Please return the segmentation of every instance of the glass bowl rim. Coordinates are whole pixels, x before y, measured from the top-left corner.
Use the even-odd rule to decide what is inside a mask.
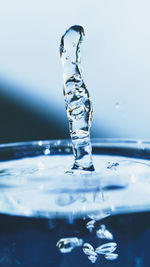
[[[14,159],[18,159],[26,157],[32,157],[42,155],[48,155],[48,156],[56,154],[62,155],[63,154],[72,154],[72,144],[70,139],[55,139],[51,140],[30,141],[11,143],[0,144],[0,161],[6,161]],[[91,138],[92,148],[92,153],[95,154],[122,156],[144,159],[150,159],[150,141],[139,139],[134,139],[112,138]]]

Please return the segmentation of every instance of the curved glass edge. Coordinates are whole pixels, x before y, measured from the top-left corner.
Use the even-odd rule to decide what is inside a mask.
[[[1,198],[3,201],[0,208],[0,212],[4,214],[8,214],[21,216],[34,217],[45,217],[49,218],[56,217],[65,217],[72,216],[73,212],[75,217],[80,217],[87,214],[95,212],[96,215],[100,209],[99,198],[97,204],[94,202],[87,205],[85,211],[85,202],[83,202],[83,208],[80,208],[78,212],[79,203],[73,202],[67,210],[66,206],[54,207],[53,211],[51,211],[51,207],[46,210],[45,205],[45,195],[46,197],[46,203],[50,203],[51,201],[50,197],[56,196],[55,194],[51,194],[51,192],[43,190],[43,194],[44,200],[43,199],[44,207],[40,209],[39,208],[35,209],[31,207],[31,202],[29,202],[29,206],[26,202],[19,206],[17,200],[21,201],[20,200],[20,188],[17,188],[14,195],[13,192],[15,188],[3,188],[1,191]],[[56,154],[72,154],[72,148],[70,140],[47,140],[45,141],[24,142],[18,143],[14,143],[4,144],[0,145],[0,161],[5,161],[27,157],[35,157],[40,155],[44,155],[49,156]],[[124,156],[136,158],[150,159],[150,141],[146,141],[123,139],[92,139],[93,154],[101,155],[114,155]],[[144,210],[149,210],[149,200],[148,195],[145,191],[144,195],[148,200],[148,204],[143,206],[142,204],[135,206],[136,205],[129,206],[124,202],[120,205],[120,198],[117,199],[119,204],[115,205],[113,210],[109,209],[112,207],[112,202],[104,202],[104,206],[105,207],[101,206],[101,211],[104,212],[106,208],[106,213],[110,212],[111,215],[119,213],[132,212],[137,212],[140,208],[142,212]],[[92,189],[92,190],[88,192],[89,196],[90,200],[92,195],[96,192],[93,190],[98,188],[98,193],[101,192],[101,188],[97,186],[97,180],[99,182],[99,175],[96,180],[93,180],[92,185],[89,183]],[[43,154],[47,148],[51,152],[48,154]],[[38,194],[37,188],[34,183],[34,192]],[[21,188],[22,192],[29,192],[25,188]],[[41,192],[37,198],[37,199],[42,197]],[[88,180],[86,177],[86,189]],[[123,198],[126,200],[128,205],[128,198]],[[106,192],[111,194],[111,190]],[[138,195],[139,191],[136,191],[136,195]],[[93,189],[94,181],[96,183]],[[120,191],[121,196],[123,191]],[[25,195],[25,200],[28,199]],[[12,191],[12,198],[10,197]],[[77,204],[75,207],[71,206]],[[33,191],[31,193],[33,196]],[[141,187],[138,188],[141,190]],[[104,196],[104,192],[102,196]]]
[[[91,138],[92,145],[98,144],[98,143],[102,145],[102,144],[107,145],[105,144],[111,145],[109,144],[119,145],[124,144],[124,146],[129,146],[127,145],[136,146],[141,146],[142,144],[146,146],[150,146],[150,140],[134,139],[116,138]],[[0,148],[7,147],[17,146],[21,146],[30,145],[30,146],[39,145],[39,146],[48,144],[57,146],[61,145],[70,146],[71,144],[71,140],[69,139],[54,139],[50,140],[43,140],[31,141],[6,143],[0,144]]]
[[[56,139],[56,140],[44,140],[26,142],[10,143],[4,144],[0,144],[0,161],[5,161],[9,160],[22,158],[27,157],[33,157],[41,155],[45,155],[45,150],[49,148],[50,152],[48,155],[72,154],[72,147],[71,140],[65,139],[60,140]],[[92,143],[92,150],[93,154],[112,155],[117,156],[117,155],[121,156],[125,156],[144,159],[150,159],[150,141],[130,139],[116,139],[114,138],[110,139],[106,139],[94,138],[96,139],[91,139]]]

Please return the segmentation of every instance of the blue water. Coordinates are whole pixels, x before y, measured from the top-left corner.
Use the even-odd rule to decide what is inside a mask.
[[[116,251],[119,255],[118,259],[111,261],[107,260],[100,254],[95,264],[90,262],[87,256],[83,253],[82,248],[75,248],[72,252],[63,254],[59,250],[56,246],[57,241],[61,238],[75,236],[80,238],[96,247],[109,241],[101,240],[95,236],[95,231],[91,232],[85,227],[88,220],[83,220],[79,219],[72,222],[62,219],[55,219],[51,220],[34,218],[27,218],[4,215],[0,215],[0,266],[4,266],[41,267],[55,266],[56,267],[67,267],[100,266],[108,266],[115,267],[119,266],[124,267],[149,267],[149,257],[150,247],[149,243],[150,237],[150,213],[137,213],[111,216],[95,223],[95,230],[99,228],[100,224],[105,224],[109,230],[113,233],[114,239],[118,246]]]

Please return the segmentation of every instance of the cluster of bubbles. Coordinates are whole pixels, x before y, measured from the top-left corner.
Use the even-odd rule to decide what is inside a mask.
[[[108,242],[101,245],[94,249],[94,248],[91,244],[86,242],[85,243],[83,239],[77,237],[73,237],[63,238],[58,241],[56,245],[60,252],[63,253],[68,253],[72,252],[72,250],[78,247],[82,247],[82,250],[85,255],[87,255],[88,259],[92,262],[90,263],[95,263],[98,258],[99,255],[103,255],[107,260],[115,260],[118,258],[118,254],[116,253],[115,252],[117,248],[117,243],[112,241],[114,239],[113,234],[108,230],[104,224],[101,224],[97,231],[96,232],[96,237],[103,240],[108,240],[112,242]],[[96,220],[93,219],[86,223],[86,227],[91,233],[95,228]]]
[[[84,243],[82,247],[84,253],[87,255],[89,260],[93,263],[95,263],[98,257],[98,255],[102,254],[107,260],[114,260],[118,258],[118,254],[117,253],[113,253],[117,248],[117,244],[114,242],[110,242],[106,243],[97,247],[95,250],[92,245],[88,243]]]

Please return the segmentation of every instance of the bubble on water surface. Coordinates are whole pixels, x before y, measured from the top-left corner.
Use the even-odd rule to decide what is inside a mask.
[[[113,163],[115,162],[111,163],[113,162],[108,162],[107,165],[107,169],[113,170],[117,170],[116,169],[117,166],[118,168],[119,164],[118,162]]]

